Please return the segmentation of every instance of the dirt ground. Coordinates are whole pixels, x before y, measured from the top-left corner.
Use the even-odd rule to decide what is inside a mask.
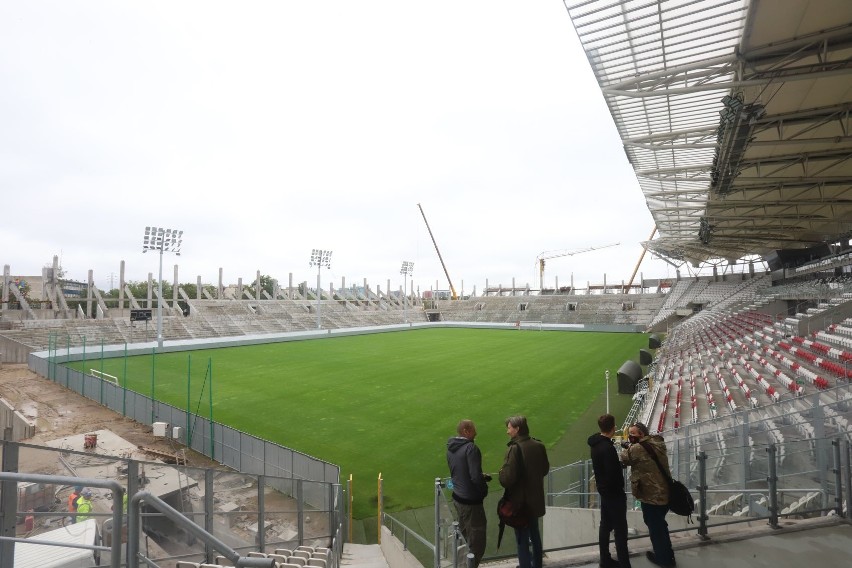
[[[36,424],[36,436],[23,442],[38,445],[50,440],[74,434],[81,434],[103,429],[109,430],[135,445],[170,453],[174,450],[168,441],[153,436],[151,427],[140,424],[79,395],[59,384],[43,378],[29,371],[25,364],[4,364],[0,368],[0,396],[8,401],[21,413]],[[188,450],[186,458],[189,466],[212,468],[222,467],[200,454]]]
[[[132,444],[174,455],[175,445],[171,440],[154,437],[151,427],[136,422],[83,397],[59,384],[43,378],[29,371],[25,364],[4,364],[0,368],[0,397],[12,404],[14,408],[36,424],[36,436],[20,442],[36,445],[44,445],[49,441],[72,435],[78,435],[101,430],[108,430]],[[274,521],[267,521],[270,532],[267,538],[271,541],[287,532],[289,540],[295,534],[296,504],[292,498],[270,491],[265,495],[267,511],[279,511]],[[216,496],[217,500],[238,502],[244,510],[252,511],[257,509],[256,487],[222,488],[223,493]],[[252,514],[234,516],[231,528],[222,530],[233,532],[231,546],[242,546],[255,539],[246,528],[257,522]],[[194,451],[186,450],[186,465],[193,467],[232,471]],[[319,531],[320,535],[328,532],[326,515],[316,514],[305,520],[313,525],[308,532]],[[22,464],[21,470],[67,474],[63,471],[51,471],[47,464],[44,469],[37,463]],[[186,552],[184,544],[158,540],[160,546],[175,553]],[[149,459],[156,460],[159,456],[151,455]],[[325,546],[323,542],[318,541],[314,544]],[[221,530],[219,538],[226,538]]]

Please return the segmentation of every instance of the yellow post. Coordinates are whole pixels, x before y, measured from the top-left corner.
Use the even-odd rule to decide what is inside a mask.
[[[378,514],[377,519],[377,543],[381,545],[382,514],[383,508],[383,490],[382,475],[380,471],[377,480],[377,510]]]
[[[348,535],[348,542],[352,543],[353,539],[353,496],[352,492],[353,482],[353,477],[351,473],[348,482],[348,486],[349,492],[348,496],[349,506],[348,505],[349,512]]]

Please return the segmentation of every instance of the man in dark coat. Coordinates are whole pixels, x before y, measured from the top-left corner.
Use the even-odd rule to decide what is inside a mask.
[[[612,439],[615,432],[615,418],[609,414],[604,414],[598,418],[599,433],[594,434],[588,438],[596,486],[600,497],[600,515],[599,536],[600,566],[606,568],[624,567],[631,568],[627,543],[626,496],[624,485],[623,467]],[[618,561],[613,559],[609,550],[609,536],[614,531]]]
[[[539,520],[545,513],[544,478],[549,470],[549,463],[545,446],[538,440],[530,437],[526,416],[514,416],[506,419],[507,435],[510,437],[504,463],[499,472],[499,481],[506,490],[507,497],[516,507],[523,508],[529,519],[527,527],[514,527],[518,552],[519,568],[542,568],[543,551]],[[532,544],[532,556],[530,552],[530,544]]]
[[[450,438],[447,443],[447,459],[453,486],[452,496],[458,516],[459,528],[467,543],[469,551],[474,555],[474,565],[478,566],[484,554],[486,543],[486,519],[483,503],[488,491],[487,483],[492,478],[482,473],[481,452],[474,442],[476,431],[474,423],[470,420],[461,420],[457,427],[457,436]]]

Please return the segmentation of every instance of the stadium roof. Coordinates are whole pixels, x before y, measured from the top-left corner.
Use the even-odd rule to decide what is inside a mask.
[[[851,238],[852,223],[852,2],[847,0],[563,0],[601,88],[660,235],[658,239],[644,243],[649,250],[672,261],[699,263],[716,259],[736,260],[749,255],[765,255],[775,250],[804,248]]]

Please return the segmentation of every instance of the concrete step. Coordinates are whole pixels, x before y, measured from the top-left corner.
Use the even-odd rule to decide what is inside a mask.
[[[361,568],[389,568],[388,564],[379,545],[367,545],[346,543],[344,545],[342,558],[340,562],[341,566],[351,566]]]

